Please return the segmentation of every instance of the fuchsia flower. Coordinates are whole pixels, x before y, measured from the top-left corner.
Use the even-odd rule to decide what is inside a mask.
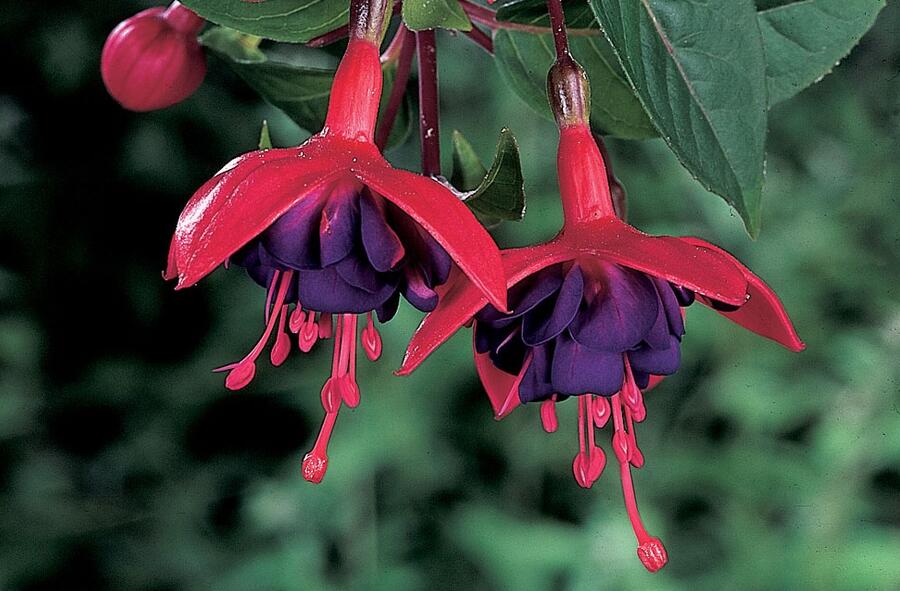
[[[101,74],[109,94],[125,108],[135,111],[148,111],[165,108],[181,102],[193,94],[201,84],[206,74],[206,58],[196,36],[206,21],[176,1],[167,8],[156,7],[145,10],[120,23],[109,35],[103,49],[101,59]]]
[[[391,167],[372,141],[381,94],[382,74],[378,48],[391,2],[372,0],[352,9],[350,43],[335,75],[324,129],[297,148],[255,151],[236,158],[196,192],[180,216],[170,250],[166,278],[178,278],[178,288],[191,286],[218,266],[229,261],[244,267],[255,281],[268,289],[265,330],[260,340],[245,358],[220,369],[228,372],[226,387],[240,389],[254,378],[256,360],[274,331],[276,335],[270,358],[274,365],[282,364],[292,347],[288,331],[298,334],[299,348],[307,352],[319,337],[335,336],[331,376],[320,392],[326,416],[316,445],[303,461],[304,478],[319,483],[327,467],[327,444],[341,404],[356,407],[360,392],[355,379],[357,314],[367,313],[367,326],[362,332],[362,347],[373,362],[381,353],[381,340],[371,317],[374,310],[383,322],[395,314],[401,293],[415,308],[430,312],[438,302],[436,288],[447,280],[453,260],[488,302],[504,310],[506,289],[499,252],[491,238],[454,194],[435,180]]]
[[[548,86],[560,129],[558,172],[566,225],[554,239],[538,246],[505,250],[502,255],[509,287],[510,314],[496,309],[472,286],[463,281],[450,281],[437,308],[425,318],[414,336],[398,374],[406,375],[463,325],[474,320],[475,365],[498,420],[522,403],[541,402],[541,420],[548,433],[557,430],[555,403],[571,396],[578,396],[579,448],[572,467],[578,484],[588,489],[604,470],[605,454],[595,445],[594,430],[613,420],[612,446],[619,464],[625,504],[639,544],[638,556],[651,573],[664,566],[668,558],[661,542],[647,533],[638,514],[629,466],[640,467],[644,460],[636,442],[634,424],[647,416],[641,391],[678,369],[684,325],[682,309],[696,300],[742,326],[797,352],[804,348],[777,296],[755,275],[725,251],[696,238],[654,237],[642,233],[615,217],[604,162],[588,126],[589,92],[583,70],[567,55],[552,67]]]

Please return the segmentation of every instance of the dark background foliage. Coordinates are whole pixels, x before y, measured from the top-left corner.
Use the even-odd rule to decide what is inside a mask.
[[[889,3],[874,29],[832,76],[772,111],[762,234],[752,243],[728,207],[702,193],[658,140],[610,144],[616,171],[629,189],[632,221],[647,231],[704,236],[736,253],[779,291],[809,348],[797,356],[740,331],[712,313],[691,309],[683,370],[647,396],[648,419],[637,431],[648,463],[635,479],[648,527],[666,541],[672,563],[658,575],[646,574],[637,561],[613,465],[591,491],[579,490],[569,471],[576,444],[573,404],[562,405],[560,432],[543,435],[534,408],[494,424],[471,367],[466,334],[456,337],[412,378],[391,377],[418,316],[407,308],[387,328],[384,360],[361,370],[363,405],[338,421],[327,480],[317,488],[301,480],[298,467],[322,416],[318,396],[329,354],[295,355],[278,371],[264,365],[250,388],[233,395],[209,369],[242,356],[258,332],[263,294],[237,271],[216,273],[197,288],[175,293],[160,277],[170,232],[188,194],[230,158],[255,146],[261,120],[269,118],[275,145],[291,145],[306,136],[214,60],[206,83],[192,100],[162,112],[138,116],[121,110],[105,93],[98,75],[99,50],[108,31],[144,2],[4,2],[0,30],[4,70],[0,99],[0,589],[227,589],[900,589],[900,369],[898,190],[900,186],[900,5]],[[451,129],[460,128],[488,162],[500,128],[508,124],[519,138],[530,205],[524,223],[504,225],[495,235],[506,246],[552,236],[561,219],[554,192],[555,131],[508,92],[479,48],[444,33],[441,42],[445,150]],[[388,155],[401,164],[416,166],[414,142]]]

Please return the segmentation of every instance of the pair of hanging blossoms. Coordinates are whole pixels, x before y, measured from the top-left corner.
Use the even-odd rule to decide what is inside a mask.
[[[589,84],[584,71],[569,54],[560,1],[548,1],[557,55],[548,77],[548,92],[560,134],[557,167],[565,224],[554,240],[535,246],[501,251],[455,193],[434,179],[391,167],[373,141],[383,83],[379,50],[392,9],[390,0],[355,0],[351,5],[348,46],[334,78],[324,128],[297,148],[258,150],[234,159],[195,193],[180,216],[170,249],[165,276],[189,288],[220,265],[234,263],[266,290],[265,327],[259,341],[243,359],[223,367],[228,389],[241,389],[254,378],[257,360],[269,342],[271,364],[282,365],[295,343],[305,353],[321,338],[334,339],[331,374],[320,392],[325,418],[315,445],[303,460],[303,478],[320,483],[328,466],[327,446],[341,406],[357,407],[361,394],[356,379],[357,342],[373,362],[381,355],[381,340],[372,316],[385,323],[395,314],[401,297],[428,314],[412,338],[398,374],[406,376],[460,327],[474,325],[475,367],[498,419],[522,404],[538,402],[545,431],[557,430],[555,404],[575,395],[578,401],[579,445],[572,471],[579,485],[589,489],[603,472],[607,458],[596,442],[595,431],[613,421],[612,447],[618,464],[626,508],[637,538],[639,559],[651,573],[665,565],[668,556],[660,540],[647,533],[638,513],[630,472],[645,462],[636,441],[635,426],[647,416],[642,393],[679,367],[685,308],[697,301],[746,328],[798,352],[803,346],[775,293],[727,252],[697,238],[649,237],[619,219],[615,214],[604,160],[589,127]],[[167,9],[150,9],[119,26],[104,47],[103,75],[111,94],[126,107],[141,110],[174,104],[194,91],[206,68],[193,49],[202,20],[176,2]],[[436,140],[423,132],[424,172],[434,174]],[[423,120],[436,115],[436,94],[423,106]],[[366,314],[366,327],[359,331],[359,314]]]

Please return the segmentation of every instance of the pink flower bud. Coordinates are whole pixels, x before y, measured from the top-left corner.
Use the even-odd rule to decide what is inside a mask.
[[[104,83],[110,95],[124,107],[134,111],[151,111],[171,106],[184,100],[194,93],[203,81],[206,71],[205,53],[195,37],[206,21],[175,1],[169,8],[157,7],[143,11],[120,23],[110,34],[104,46],[101,59],[101,72]]]

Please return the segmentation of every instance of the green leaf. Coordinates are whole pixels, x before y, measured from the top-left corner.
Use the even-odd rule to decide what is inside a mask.
[[[258,144],[258,148],[261,150],[271,149],[273,146],[269,130],[268,124],[265,119],[262,124],[259,141]]]
[[[758,0],[759,8],[766,8],[758,13],[760,27],[767,59],[767,70],[769,103],[773,104],[788,99],[826,75],[858,42],[861,37],[873,24],[878,13],[885,4],[885,0],[766,0]]]
[[[237,30],[244,33],[278,41],[297,43],[305,43],[323,34],[333,30],[347,23],[349,11],[349,3],[345,0],[266,0],[262,2],[252,2],[245,0],[181,0],[184,5],[211,22]]]
[[[502,221],[519,221],[524,217],[525,204],[524,181],[522,174],[517,143],[512,133],[504,127],[501,131],[494,160],[490,169],[486,170],[469,142],[456,130],[453,134],[453,170],[450,181],[456,187],[470,193],[463,198],[466,204],[486,226],[492,226]]]
[[[466,31],[471,30],[472,25],[468,17],[457,0],[404,0],[402,7],[402,19],[408,28],[415,31],[439,28]]]
[[[218,27],[205,32],[200,39],[201,43],[225,63],[268,102],[282,110],[301,127],[312,132],[318,131],[324,124],[334,72],[330,62],[331,58],[319,51],[299,46],[285,47],[286,52],[269,55],[246,41],[246,36],[234,30]],[[410,103],[404,101],[387,144],[394,145],[405,140],[410,128]],[[395,67],[391,63],[384,66],[385,79],[383,89],[383,96],[390,92]]]
[[[639,139],[657,136],[657,132],[625,77],[620,65],[606,39],[599,35],[589,36],[573,36],[570,40],[572,53],[588,74],[591,82],[592,94],[591,125],[597,130],[618,137],[628,139]],[[551,33],[536,35],[520,31],[500,30],[494,34],[494,46],[496,62],[503,78],[519,97],[538,113],[552,120],[547,98],[546,85],[547,73],[555,58]]]
[[[496,11],[496,17],[498,21],[510,22],[541,27],[550,27],[550,23],[546,0],[515,0],[503,5]],[[564,1],[563,5],[567,29],[571,32],[576,29],[598,29],[599,26],[587,2],[581,1]]]
[[[645,108],[667,143],[683,164],[707,189],[720,195],[739,212],[751,237],[759,232],[761,194],[764,174],[764,155],[767,115],[765,57],[754,6],[749,0],[708,0],[704,2],[671,2],[664,0],[590,0],[591,7],[608,37]]]
[[[453,165],[451,177],[451,184],[456,188],[466,192],[476,190],[488,172],[481,162],[472,146],[458,130],[454,130],[452,137],[453,149]]]

